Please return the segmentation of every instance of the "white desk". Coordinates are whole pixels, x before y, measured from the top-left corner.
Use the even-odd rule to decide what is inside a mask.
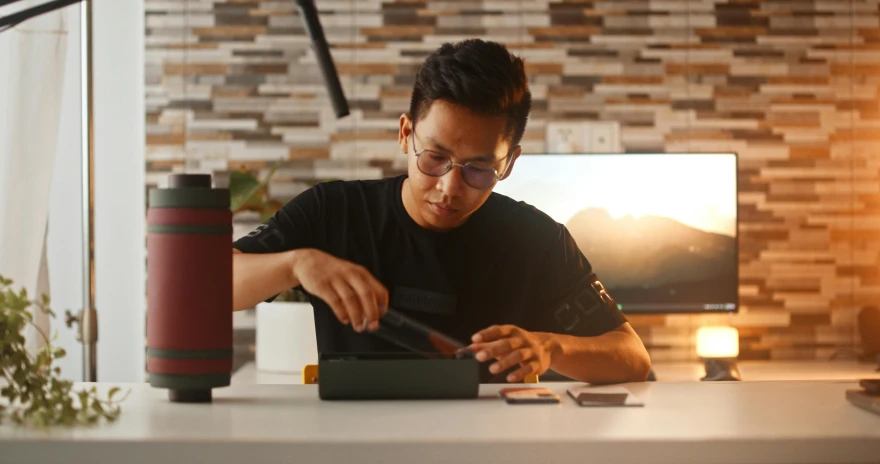
[[[844,360],[834,361],[739,361],[738,366],[745,381],[766,381],[853,380],[864,378],[880,377],[875,364]],[[666,362],[664,363],[655,363],[654,368],[658,382],[676,382],[697,381],[706,374],[701,362]],[[251,362],[244,365],[232,375],[235,382],[246,384],[301,384],[301,375],[297,373],[277,373],[260,371],[256,369],[255,363]]]
[[[877,365],[873,363],[866,363],[847,360],[836,360],[834,361],[739,361],[737,364],[744,381],[780,381],[839,380],[853,380],[864,378],[880,377],[880,372],[876,372]],[[655,363],[654,368],[659,382],[668,381],[691,381],[698,380],[705,375],[703,364],[699,362],[671,362],[667,363]]]
[[[880,458],[880,417],[846,403],[844,390],[857,387],[853,382],[838,381],[792,382],[663,382],[626,385],[647,403],[643,408],[580,408],[566,395],[560,405],[509,405],[495,397],[498,386],[482,386],[480,399],[448,401],[320,402],[315,385],[234,385],[214,391],[215,401],[212,405],[171,404],[166,393],[143,384],[133,385],[118,423],[91,428],[53,429],[49,433],[0,425],[0,462],[21,463],[63,462],[67,464],[208,462],[213,464],[274,462],[441,463],[495,462],[524,463],[548,462],[729,463],[877,463]],[[569,384],[547,384],[561,394]]]

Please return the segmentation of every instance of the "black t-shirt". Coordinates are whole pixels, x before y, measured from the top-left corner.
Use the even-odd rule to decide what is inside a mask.
[[[473,334],[494,324],[513,324],[527,330],[594,336],[610,331],[626,321],[611,297],[606,293],[566,228],[532,206],[495,193],[460,227],[448,232],[429,231],[417,225],[404,209],[401,193],[404,176],[379,180],[337,181],[318,184],[295,197],[266,223],[234,243],[235,248],[246,253],[278,252],[301,248],[317,248],[334,256],[363,265],[389,290],[391,307],[467,344]],[[368,332],[357,333],[349,326],[341,325],[324,301],[309,295],[314,311],[318,352],[393,352],[401,349]]]

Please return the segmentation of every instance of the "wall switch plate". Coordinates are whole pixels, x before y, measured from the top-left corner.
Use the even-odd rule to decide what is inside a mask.
[[[591,138],[590,149],[591,153],[617,153],[621,152],[619,137],[619,122],[601,122],[587,123],[591,126],[590,131]]]

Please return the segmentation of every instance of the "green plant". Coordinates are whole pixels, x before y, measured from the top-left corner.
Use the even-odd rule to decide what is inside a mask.
[[[250,170],[236,170],[230,172],[228,188],[230,192],[231,202],[231,209],[234,214],[244,211],[256,211],[260,217],[260,221],[264,223],[282,207],[281,203],[269,197],[268,188],[269,182],[281,163],[280,159],[269,171],[264,179],[260,180],[257,172]]]
[[[0,275],[0,387],[0,411],[0,423],[7,415],[17,424],[45,427],[56,425],[72,426],[79,424],[93,424],[104,418],[109,421],[117,419],[120,413],[119,404],[125,397],[114,400],[120,390],[116,386],[108,391],[106,399],[101,399],[95,386],[75,391],[73,382],[60,378],[60,368],[53,365],[54,361],[65,357],[63,348],[53,346],[46,334],[34,323],[34,315],[27,309],[33,306],[53,319],[55,315],[49,306],[50,302],[48,295],[42,295],[38,301],[30,301],[25,288],[17,292],[11,288],[13,282]],[[27,325],[34,327],[45,343],[34,356],[28,352],[23,331]]]

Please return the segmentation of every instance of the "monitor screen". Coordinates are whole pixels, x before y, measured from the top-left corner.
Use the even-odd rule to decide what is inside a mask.
[[[497,183],[493,191],[536,207],[567,228],[603,284],[625,313],[703,312],[710,311],[733,312],[738,310],[737,159],[734,153],[652,154],[524,154],[517,159],[510,177]]]

